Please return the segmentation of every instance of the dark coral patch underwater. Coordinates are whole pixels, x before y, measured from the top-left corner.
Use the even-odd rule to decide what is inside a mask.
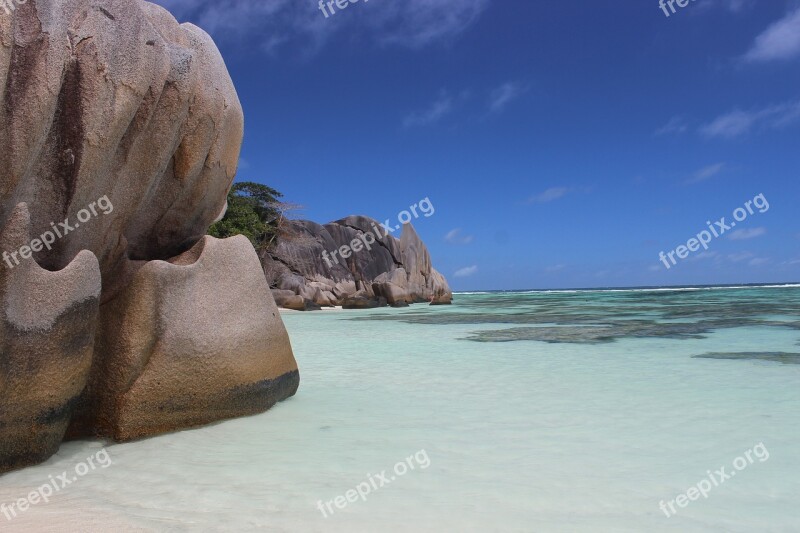
[[[746,327],[774,327],[800,330],[800,287],[700,290],[662,290],[654,291],[497,293],[456,297],[454,308],[441,312],[433,310],[387,313],[355,318],[353,320],[398,321],[413,324],[438,325],[482,325],[493,324],[517,327],[474,331],[463,340],[478,342],[538,341],[552,343],[603,344],[626,338],[701,339],[716,330]]]

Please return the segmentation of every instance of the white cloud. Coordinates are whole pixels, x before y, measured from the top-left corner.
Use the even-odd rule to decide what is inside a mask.
[[[697,2],[695,7],[692,12],[712,12],[713,10],[718,8],[727,10],[735,14],[741,13],[755,4],[755,0],[706,0],[701,2]]]
[[[153,0],[172,12],[180,22],[191,21],[203,28],[219,40],[238,40],[268,51],[281,47],[302,47],[316,51],[334,34],[362,35],[379,44],[417,49],[440,42],[450,41],[468,29],[488,6],[491,0],[404,0],[400,2],[369,2],[362,0],[334,13],[326,18],[316,1],[276,0]]]
[[[407,128],[418,126],[422,126],[434,124],[453,111],[454,107],[453,99],[445,92],[442,92],[438,99],[431,104],[427,109],[412,113],[405,117],[403,121],[403,126]]]
[[[571,192],[571,188],[567,187],[551,187],[543,192],[533,196],[528,201],[528,203],[548,203],[559,199],[565,196]]]
[[[694,184],[702,182],[712,178],[721,172],[725,168],[725,163],[717,163],[703,168],[694,173],[692,177],[688,179],[685,183],[688,184]]]
[[[697,261],[714,259],[716,264],[726,260],[732,263],[741,263],[746,261],[748,266],[758,266],[766,264],[771,261],[767,258],[755,257],[752,253],[747,251],[730,254],[723,256],[714,251],[707,251],[695,255],[686,260],[689,261]],[[752,237],[743,237],[747,239]]]
[[[744,9],[752,4],[752,0],[723,0],[723,4],[731,11],[737,13],[744,10]]]
[[[703,261],[708,260],[715,259],[719,260],[719,254],[715,251],[702,251],[704,252],[697,253],[689,257],[686,261],[692,262],[697,261]]]
[[[759,237],[765,235],[767,231],[765,227],[757,227],[757,228],[734,230],[729,236],[729,239],[734,240],[747,240]]]
[[[490,95],[489,100],[489,111],[497,113],[502,112],[508,104],[515,100],[525,93],[527,89],[519,83],[512,82],[508,82],[493,90]]]
[[[542,204],[552,202],[560,199],[570,194],[579,193],[588,194],[592,192],[592,187],[590,186],[571,187],[561,186],[552,187],[538,194],[532,196],[524,203],[531,204]]]
[[[796,101],[748,111],[735,110],[720,116],[710,123],[700,127],[700,133],[709,138],[715,138],[732,139],[746,134],[755,129],[765,130],[782,128],[791,125],[800,119],[800,101]]]
[[[688,121],[683,117],[677,116],[672,118],[663,126],[654,132],[655,136],[672,135],[677,135],[685,133],[689,128]]]
[[[748,113],[736,110],[719,117],[709,124],[706,125],[701,128],[701,133],[707,137],[713,137],[734,138],[748,132],[758,119],[759,113]]]
[[[747,260],[753,257],[753,254],[749,252],[740,252],[738,253],[730,254],[727,256],[730,261],[736,263]]]
[[[478,271],[478,267],[475,265],[467,267],[458,270],[454,273],[454,277],[460,278],[468,277],[474,275]]]
[[[788,13],[784,18],[774,23],[756,38],[754,43],[743,59],[748,62],[765,62],[779,60],[788,60],[800,56],[800,7]]]
[[[452,244],[470,244],[473,240],[473,235],[463,235],[461,228],[457,228],[452,230],[445,235],[445,241]]]
[[[370,12],[370,26],[374,35],[381,43],[399,45],[411,48],[420,48],[439,41],[450,41],[469,28],[489,5],[490,0],[405,0],[380,3],[381,9]]]

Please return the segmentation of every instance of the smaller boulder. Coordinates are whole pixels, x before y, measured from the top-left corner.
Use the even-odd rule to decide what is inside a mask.
[[[434,306],[439,305],[452,305],[452,293],[440,293],[440,294],[433,296],[431,300],[430,305]]]
[[[388,306],[385,298],[381,297],[377,298],[371,298],[364,296],[352,296],[344,299],[342,305],[343,309],[371,309]]]
[[[322,309],[322,307],[314,301],[309,299],[305,299],[304,302],[304,309],[301,310],[304,311],[318,311]]]
[[[278,307],[283,308],[297,310],[304,310],[305,305],[303,297],[289,290],[272,289],[271,291],[274,299]]]

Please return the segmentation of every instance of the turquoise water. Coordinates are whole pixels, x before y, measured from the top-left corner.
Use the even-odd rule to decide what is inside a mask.
[[[302,372],[299,394],[265,414],[138,442],[107,447],[113,465],[87,474],[47,503],[37,505],[10,523],[0,514],[1,531],[631,531],[800,531],[800,321],[800,287],[677,291],[549,292],[457,295],[456,306],[283,314]],[[49,463],[0,477],[0,502],[10,502],[96,452],[103,442],[71,442]],[[668,518],[660,507],[724,466],[733,472],[732,462],[761,443],[763,453],[728,480]],[[397,479],[340,510],[334,500],[383,470]],[[415,468],[398,477],[392,467],[409,457]],[[333,502],[327,519],[318,507],[319,500]]]

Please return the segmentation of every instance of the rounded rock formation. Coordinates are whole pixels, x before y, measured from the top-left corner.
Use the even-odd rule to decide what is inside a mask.
[[[0,321],[0,472],[47,459],[64,437],[100,436],[126,440],[261,411],[296,392],[299,377],[289,341],[252,246],[243,237],[222,241],[204,238],[209,225],[224,212],[227,193],[235,175],[243,133],[243,111],[222,57],[210,37],[195,25],[178,23],[165,9],[141,0],[27,0],[0,21],[0,240],[11,261],[0,265],[0,307],[5,313]]]

